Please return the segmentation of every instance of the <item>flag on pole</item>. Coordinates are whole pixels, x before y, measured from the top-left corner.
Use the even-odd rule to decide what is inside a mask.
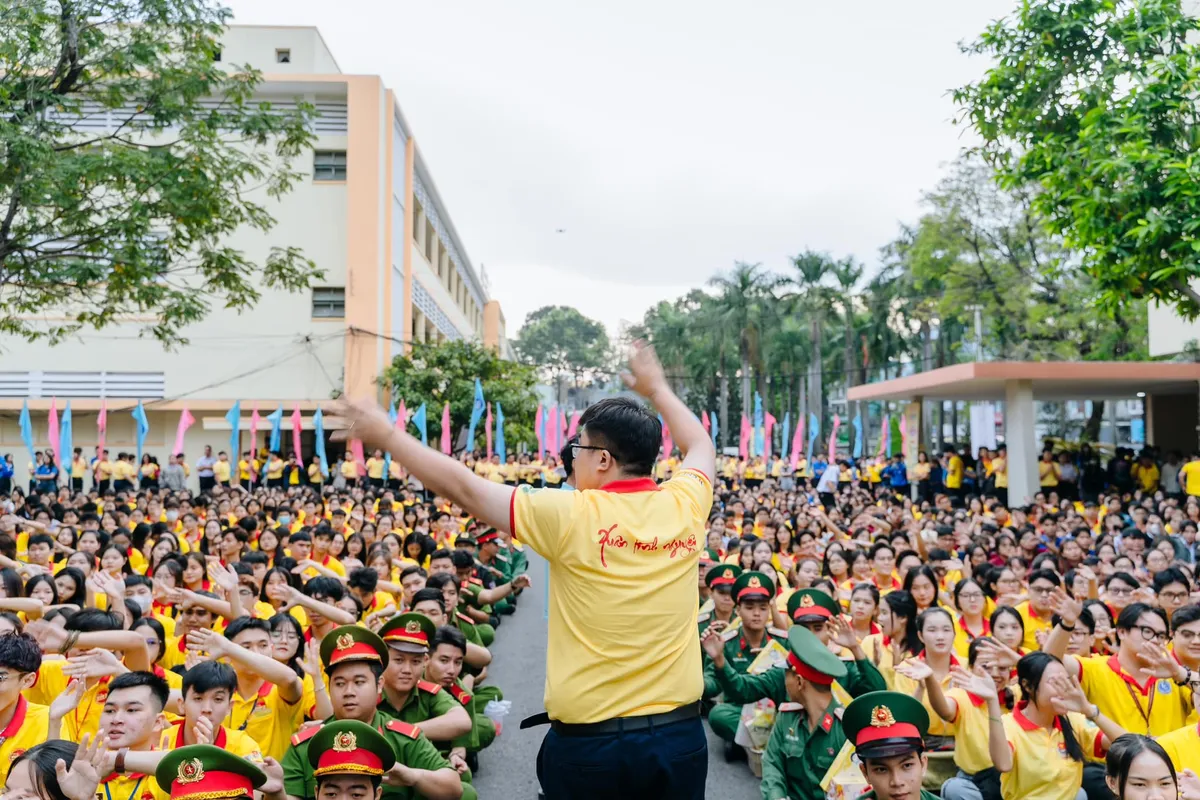
[[[553,453],[558,452],[557,441],[557,428],[558,410],[556,405],[545,410],[544,436],[545,440],[545,449]]]
[[[172,454],[176,454],[184,452],[184,440],[186,432],[195,421],[194,417],[185,406],[181,412],[179,420]]]
[[[718,417],[716,412],[714,411],[710,418],[712,426],[711,434],[714,447],[716,447],[719,433],[718,427]]]
[[[711,426],[707,410],[702,410],[701,419],[701,423],[706,433],[711,433]]]
[[[489,462],[493,454],[493,417],[491,404],[487,403],[485,427],[486,443],[486,456]]]
[[[837,433],[840,426],[840,418],[836,413],[833,418],[833,422],[832,429],[829,441],[828,452],[828,459],[831,464],[835,463],[837,450]]]
[[[450,429],[451,425],[450,408],[449,401],[445,402],[441,422],[441,450],[445,455],[450,455],[452,451],[451,433]]]
[[[773,429],[777,423],[777,419],[768,412],[765,415],[763,443],[763,453],[765,462],[770,460],[772,448],[772,441],[771,441]]]
[[[296,405],[291,416],[293,454],[299,463],[301,463],[301,449],[302,415],[298,405]]]
[[[780,457],[786,457],[789,455],[789,438],[791,430],[790,419],[790,412],[785,412],[785,420],[784,418],[781,434],[781,438]]]
[[[401,398],[397,417],[395,421],[395,427],[402,432],[405,432],[409,417],[408,411],[404,400]]]
[[[567,432],[567,438],[570,439],[574,437],[577,433],[581,414],[579,411],[574,411],[571,417]]]
[[[861,410],[860,409],[853,421],[853,426],[855,434],[855,439],[853,451],[853,457],[856,461],[862,458],[864,450],[864,439],[863,422]]]
[[[98,442],[97,448],[98,452],[98,456],[102,456],[106,441],[107,415],[107,404],[105,398],[102,402],[100,411],[97,420]]]
[[[235,402],[225,417],[231,427],[230,449],[232,454],[238,454],[240,451],[240,400]],[[251,455],[251,462],[253,459],[253,452]]]
[[[70,479],[70,471],[73,464],[73,424],[70,400],[68,399],[66,407],[61,417],[60,445],[63,449],[59,461],[66,465],[67,471],[67,478]]]
[[[754,395],[752,451],[751,455],[756,456],[761,455],[764,451],[764,418],[762,398],[757,391]]]
[[[283,406],[281,403],[278,408],[266,417],[271,424],[269,443],[268,448],[269,452],[279,452],[281,445],[281,427],[283,415]]]
[[[426,406],[423,402],[416,412],[412,416],[411,421],[416,427],[419,433],[423,445],[428,445],[427,428],[427,415]]]
[[[35,456],[34,441],[30,416],[27,399],[23,404],[19,420],[20,431],[22,440],[28,451],[31,464],[35,463]]]
[[[810,412],[808,425],[809,429],[806,458],[811,472],[812,464],[814,444],[819,434],[820,422],[815,412]]]
[[[797,470],[804,438],[805,421],[802,413],[798,413],[797,426],[792,439],[790,460],[793,471]]]
[[[47,438],[51,448],[61,468],[62,456],[61,450],[59,421],[56,401],[56,397],[52,397],[48,415],[48,425]]]
[[[390,469],[392,458],[390,452],[385,452],[384,461],[383,478],[385,482],[390,479]],[[398,414],[394,399],[390,405],[388,413],[389,420],[393,427],[397,427],[398,423]]]
[[[362,477],[366,474],[365,457],[363,443],[360,439],[350,439],[350,450],[353,461],[357,468],[358,477]]]
[[[497,401],[496,408],[496,454],[499,456],[502,463],[506,462],[506,448],[504,432],[504,422],[505,420],[501,404]]]
[[[466,446],[467,451],[473,451],[475,448],[475,432],[478,424],[485,412],[485,401],[483,389],[480,379],[476,377],[474,387],[474,399],[469,424]]]
[[[907,452],[907,436],[906,415],[900,415],[899,429],[901,444],[900,454],[904,456]]]
[[[257,403],[254,403],[249,425],[250,444],[249,448],[250,452],[251,472],[254,473],[253,464],[257,449],[257,432],[259,425],[263,418],[259,414]]]
[[[739,458],[745,459],[749,456],[750,441],[752,433],[750,422],[744,413],[741,417],[741,426],[739,438]]]
[[[544,424],[545,418],[543,406],[539,403],[536,410],[535,423],[535,434],[538,449],[535,457],[540,458],[545,450],[545,437]]]
[[[314,412],[313,419],[313,424],[315,440],[315,453],[319,459],[322,476],[327,478],[329,474],[329,467],[325,444],[325,435],[322,410],[319,408]]]
[[[149,424],[143,404],[140,400],[136,407],[131,413],[136,423],[137,463],[140,464],[145,440],[147,434],[149,430]]]

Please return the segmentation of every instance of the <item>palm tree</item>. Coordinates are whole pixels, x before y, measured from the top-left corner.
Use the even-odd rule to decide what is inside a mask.
[[[736,262],[733,270],[727,275],[717,275],[708,284],[718,290],[714,319],[715,323],[723,326],[737,337],[737,348],[740,361],[742,414],[750,416],[751,371],[762,372],[762,355],[760,346],[764,326],[774,315],[773,290],[778,282],[759,265]]]
[[[823,421],[823,389],[822,385],[823,353],[822,349],[824,316],[829,307],[829,289],[825,279],[831,274],[834,264],[828,255],[809,250],[791,259],[795,272],[787,281],[798,290],[787,297],[794,309],[804,314],[808,318],[811,355],[809,360],[808,393],[808,409],[814,409],[819,419]]]

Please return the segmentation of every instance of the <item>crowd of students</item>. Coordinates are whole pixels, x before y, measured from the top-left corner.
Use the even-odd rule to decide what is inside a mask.
[[[162,769],[225,769],[213,749],[235,754],[260,772],[260,794],[312,800],[323,768],[309,743],[322,729],[354,719],[379,733],[396,757],[372,786],[390,797],[458,798],[476,796],[471,783],[482,753],[503,729],[503,693],[489,677],[490,646],[527,585],[525,552],[506,532],[480,525],[450,501],[414,486],[393,489],[371,479],[289,481],[278,454],[246,455],[238,466],[207,448],[195,464],[200,487],[163,483],[165,470],[135,469],[132,455],[99,452],[87,463],[78,449],[60,471],[50,450],[39,453],[29,487],[12,485],[11,456],[0,493],[0,782],[9,798],[148,800],[195,795],[187,779],[164,774]],[[169,460],[184,480],[191,481],[191,470],[180,453]],[[202,746],[194,759],[174,759],[171,752]],[[206,798],[234,797],[217,790]]]
[[[1200,769],[1200,596],[1195,580],[1200,499],[1194,478],[1200,462],[1159,461],[1157,452],[1118,452],[1101,474],[1130,475],[1132,483],[1105,480],[1095,494],[1049,483],[1063,472],[1044,467],[1043,490],[1030,502],[1009,505],[996,489],[1005,453],[985,451],[968,468],[961,453],[947,447],[937,489],[915,493],[911,484],[930,478],[885,458],[857,472],[841,464],[836,481],[822,480],[827,461],[776,471],[761,461],[718,456],[718,484],[699,576],[699,628],[705,652],[705,694],[712,728],[725,742],[725,756],[732,761],[745,755],[734,741],[743,707],[767,698],[781,704],[800,698],[785,689],[782,670],[761,670],[760,655],[775,646],[787,652],[789,626],[806,627],[843,661],[846,671],[819,702],[834,710],[867,693],[891,689],[919,699],[930,717],[925,789],[956,800],[1040,798],[1174,797],[1178,783],[1200,790],[1182,771]],[[832,748],[811,748],[794,756],[773,738],[762,757],[763,798],[823,796],[837,755]],[[1119,776],[1103,765],[1113,743],[1132,733],[1155,738],[1141,749],[1170,763],[1171,791],[1146,794],[1143,779],[1129,783],[1127,758]],[[1041,461],[1048,466],[1077,460],[1048,450]]]

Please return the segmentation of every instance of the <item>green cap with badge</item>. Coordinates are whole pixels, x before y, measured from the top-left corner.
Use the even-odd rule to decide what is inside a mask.
[[[846,737],[855,747],[860,759],[886,758],[924,751],[924,740],[930,723],[929,714],[920,701],[906,694],[890,691],[878,691],[861,695],[850,703],[843,713],[842,724]]]
[[[156,768],[154,778],[160,788],[174,800],[237,800],[254,797],[256,790],[267,781],[267,776],[257,765],[219,747],[207,744],[198,744],[178,748],[167,753]]]
[[[739,575],[733,585],[733,596],[736,603],[745,600],[755,598],[769,600],[775,596],[775,582],[764,573],[756,571],[746,571]]]
[[[390,647],[403,652],[418,653],[427,652],[436,632],[436,628],[431,620],[424,615],[413,612],[406,612],[393,617],[379,629],[379,637]]]
[[[825,686],[831,685],[835,679],[845,677],[847,670],[845,663],[833,653],[827,647],[816,635],[804,627],[796,625],[788,631],[788,652],[787,661],[789,668],[799,676],[812,683]]]
[[[742,571],[739,566],[731,564],[717,564],[708,571],[705,576],[706,585],[711,589],[721,587],[731,588]]]
[[[389,662],[388,648],[382,639],[372,631],[359,625],[346,625],[335,629],[324,637],[321,643],[319,652],[322,663],[327,673],[336,664],[351,661],[368,661],[381,664],[385,668]]]
[[[814,621],[821,619],[828,620],[841,614],[838,602],[824,592],[816,589],[801,589],[796,591],[788,598],[787,609],[789,617],[795,622]]]

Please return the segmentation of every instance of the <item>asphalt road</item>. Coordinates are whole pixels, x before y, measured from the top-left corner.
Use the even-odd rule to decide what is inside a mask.
[[[530,573],[534,585],[522,594],[516,613],[503,619],[492,648],[494,657],[488,680],[502,688],[506,700],[512,701],[512,708],[495,743],[480,755],[480,771],[473,782],[483,800],[534,800],[537,796],[536,759],[545,728],[518,729],[520,720],[543,710],[547,626],[545,614],[547,573],[545,561],[529,551]],[[706,797],[727,800],[756,800],[760,797],[758,780],[751,774],[745,763],[725,764],[720,742],[709,730],[711,748]]]

